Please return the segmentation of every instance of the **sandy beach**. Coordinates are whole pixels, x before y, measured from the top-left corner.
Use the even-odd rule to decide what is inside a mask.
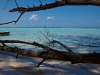
[[[0,0],[0,52],[0,75],[100,75],[100,0]],[[51,60],[46,60],[48,59],[53,59]],[[40,58],[35,58],[38,57]],[[60,61],[63,60],[65,61]]]
[[[100,65],[90,64],[81,64],[81,63],[79,64],[71,65],[70,62],[61,61],[55,60],[48,60],[43,63],[40,67],[34,67],[43,59],[37,58],[33,58],[21,56],[20,55],[18,59],[15,59],[15,55],[11,53],[8,53],[0,52],[0,75],[100,75]]]

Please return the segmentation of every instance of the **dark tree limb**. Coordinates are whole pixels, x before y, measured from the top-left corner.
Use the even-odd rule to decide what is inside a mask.
[[[7,0],[7,2],[4,8],[2,9],[4,10],[8,4],[9,2],[9,0]]]
[[[79,46],[83,46],[94,47],[100,47],[100,46],[96,46],[89,44],[76,44]]]
[[[42,5],[42,2],[39,0],[40,4],[41,2],[40,6],[34,6],[33,4],[33,7],[27,7],[29,8],[22,7],[18,7],[18,5],[16,1],[17,0],[14,0],[17,6],[17,8],[12,8],[14,9],[9,10],[9,12],[20,12],[20,15],[17,20],[11,21],[10,22],[0,23],[0,25],[10,24],[11,23],[15,23],[16,24],[22,15],[26,12],[30,12],[37,11],[50,9],[63,6],[70,5],[89,5],[100,6],[100,0],[67,0],[57,1],[53,3]],[[9,1],[10,0],[8,0],[7,4]]]
[[[15,25],[24,13],[21,13],[18,18],[14,21],[4,23],[0,23],[0,25],[10,24],[11,23],[15,23]]]
[[[37,0],[40,2],[40,6],[42,6],[42,4],[41,0]]]
[[[28,12],[37,11],[50,9],[62,6],[71,5],[89,5],[100,6],[100,0],[63,0],[61,1],[57,1],[53,3],[48,4],[35,7],[30,8],[25,12]],[[28,8],[20,7],[18,8],[14,8],[9,11],[10,12],[23,11],[24,11]],[[20,8],[20,9],[19,10],[19,8]]]
[[[20,14],[19,17],[14,21],[15,20],[8,22],[4,23],[0,23],[0,25],[10,24],[11,23],[15,23],[16,24],[20,18],[24,13],[20,11],[19,10]],[[16,3],[17,8],[18,8],[18,4],[17,4],[16,0],[13,1]],[[9,0],[7,2],[8,5]]]
[[[0,50],[3,51],[15,53],[15,54],[20,55],[31,57],[36,57],[43,58],[43,60],[36,66],[38,66],[43,62],[46,60],[48,60],[52,59],[50,60],[54,59],[58,60],[69,61],[73,64],[82,63],[89,63],[96,64],[100,64],[100,59],[99,61],[100,55],[99,53],[88,53],[90,54],[86,53],[88,54],[84,53],[79,53],[69,52],[55,51],[46,51],[48,52],[45,51],[41,52],[37,52],[30,50],[19,49],[18,47],[16,50],[16,47],[0,46]]]
[[[20,14],[16,21],[15,20],[15,25],[24,13],[23,11],[21,14],[20,12]]]
[[[4,46],[0,46],[0,50],[3,51],[14,53],[16,54],[16,59],[17,59],[19,54],[20,55],[31,57],[36,57],[43,58],[43,59],[37,66],[37,67],[41,66],[39,65],[42,64],[45,60],[52,59],[65,60],[65,58],[63,54],[61,53],[63,52],[60,52],[60,56],[58,56],[59,52],[60,51],[52,51],[54,52],[50,51],[46,52],[48,51],[36,52],[35,51],[37,50],[33,51],[35,50],[31,51],[33,50],[28,50],[22,49],[15,47],[10,47],[6,45],[2,45]],[[51,54],[52,54],[52,55],[51,56]],[[55,57],[55,55],[56,55],[56,56]]]
[[[6,44],[2,43],[3,46],[6,46]]]
[[[35,66],[38,67],[46,60],[44,59],[37,65]]]
[[[14,0],[15,4],[16,4],[17,8],[19,8],[18,4],[16,0]],[[20,13],[22,13],[21,10]]]
[[[61,45],[63,47],[70,52],[73,52],[71,49],[62,43],[56,40],[52,40],[51,43],[57,43]]]
[[[9,47],[5,45],[1,46],[0,45],[0,50],[8,52],[10,52],[20,55],[31,57],[37,57],[45,59],[46,60],[42,60],[41,63],[38,64],[38,65],[42,63],[43,61],[53,59],[66,61],[70,61],[72,64],[83,63],[89,63],[96,64],[100,64],[100,59],[99,61],[100,55],[100,53],[92,52],[94,53],[81,53],[69,52],[59,51],[51,48],[42,44],[41,44],[34,42],[27,42],[16,40],[0,40],[0,43],[19,43],[28,44],[32,45],[37,46],[46,50],[46,51],[39,52],[39,53],[35,51],[29,50],[19,49],[18,47],[16,50],[16,47]]]
[[[13,1],[16,3],[17,9],[19,7],[16,1],[16,0]]]
[[[0,43],[19,43],[32,45],[40,47],[44,50],[51,51],[55,51],[55,49],[53,49],[45,45],[41,44],[38,43],[34,41],[35,42],[28,42],[17,40],[0,40]]]
[[[18,59],[18,53],[16,56],[16,59]]]
[[[14,21],[4,23],[0,23],[0,25],[10,24],[11,23],[16,23],[14,25],[18,22],[22,15],[26,12],[28,8],[26,10],[21,12],[22,11],[19,11],[20,13],[19,17]]]
[[[12,22],[0,23],[0,25],[3,25],[13,23],[17,21],[10,21]]]
[[[50,42],[50,40],[45,34],[40,31],[41,35],[42,33],[46,39]]]

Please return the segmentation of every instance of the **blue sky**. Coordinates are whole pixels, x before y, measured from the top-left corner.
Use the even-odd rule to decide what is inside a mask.
[[[0,26],[1,27],[43,27],[44,25],[48,27],[100,27],[100,7],[98,6],[62,6],[64,7],[59,7],[51,9],[38,11],[30,12],[26,12],[20,19],[17,23],[15,26],[14,23],[6,25]],[[16,19],[19,15],[19,13],[17,12],[9,12],[9,10],[15,7],[16,7],[16,5],[13,0],[10,0],[6,8],[2,12],[2,10],[5,6],[7,2],[7,0],[0,0],[0,23],[11,21]],[[38,2],[38,0],[16,0],[19,6],[23,7],[27,7],[27,5],[31,7],[32,7],[34,3],[35,6],[37,6],[41,3]],[[47,3],[51,3],[55,1],[56,0],[41,0],[43,4]]]

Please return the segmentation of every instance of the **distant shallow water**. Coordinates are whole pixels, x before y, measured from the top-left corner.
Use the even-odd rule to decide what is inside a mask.
[[[0,28],[0,31],[10,31],[10,36],[0,36],[0,40],[21,40],[31,42],[35,41],[43,44],[49,45],[48,42],[48,41],[44,35],[44,34],[50,38],[50,39],[54,39],[59,41],[63,43],[69,47],[74,51],[77,52],[84,53],[99,52],[100,54],[100,47],[96,47],[80,46],[76,45],[79,44],[83,44],[87,45],[90,44],[94,46],[100,46],[100,28],[46,28],[48,29],[42,28]],[[16,46],[21,48],[30,49],[34,50],[38,48],[38,50],[40,50],[42,49],[34,46],[22,44],[7,44],[10,46]],[[65,52],[64,48],[63,48],[57,44],[56,45],[55,43],[54,48],[60,49],[58,50],[64,50]]]

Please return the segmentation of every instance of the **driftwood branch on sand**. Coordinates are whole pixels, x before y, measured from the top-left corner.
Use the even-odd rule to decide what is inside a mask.
[[[77,53],[73,52],[70,48],[71,51],[66,52],[54,49],[42,44],[40,44],[36,42],[28,42],[16,40],[0,40],[0,43],[2,43],[2,46],[0,46],[0,50],[2,51],[11,52],[16,54],[16,58],[18,58],[18,55],[21,55],[31,57],[36,57],[43,58],[43,60],[36,66],[38,67],[46,60],[54,59],[57,60],[69,61],[72,63],[70,64],[83,63],[87,63],[100,64],[100,59],[99,61],[100,55],[99,53],[94,53],[96,52],[92,53]],[[32,50],[29,50],[21,49],[17,47],[10,47],[5,44],[6,43],[19,43],[28,44],[32,45],[37,46],[43,49],[43,51],[38,52],[35,50],[36,51]],[[66,46],[64,44],[59,42],[60,41],[53,41],[57,43]],[[69,50],[69,47],[68,48]]]

